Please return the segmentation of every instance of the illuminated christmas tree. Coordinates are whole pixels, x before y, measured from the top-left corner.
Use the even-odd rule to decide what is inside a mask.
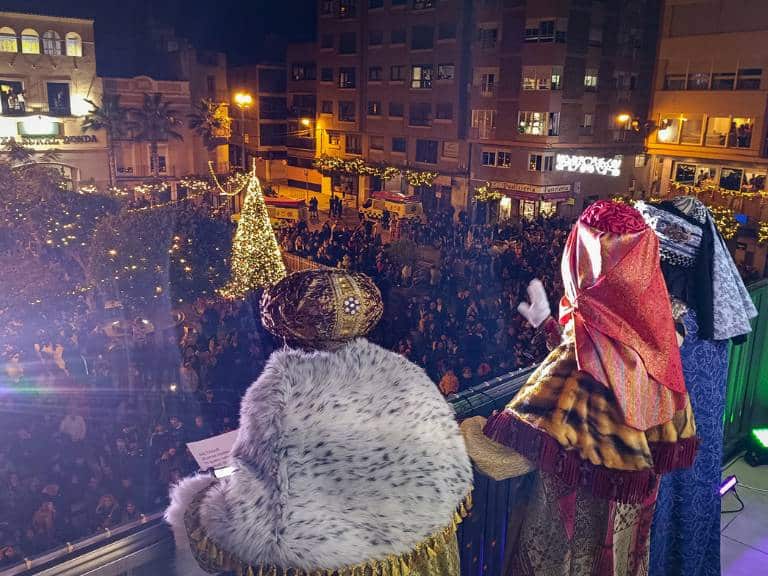
[[[259,181],[255,175],[251,175],[246,190],[245,198],[233,244],[231,278],[227,286],[221,290],[222,295],[231,298],[242,297],[250,291],[272,286],[286,276],[286,270],[274,232],[272,228]]]

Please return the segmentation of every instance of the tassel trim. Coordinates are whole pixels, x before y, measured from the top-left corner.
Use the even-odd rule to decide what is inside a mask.
[[[666,473],[677,468],[690,467],[695,459],[698,441],[695,437],[675,442],[650,444],[655,469],[632,471],[616,470],[593,464],[581,458],[577,450],[564,448],[552,437],[516,417],[510,411],[506,410],[489,419],[484,430],[485,436],[517,451],[530,460],[541,470],[555,476],[569,486],[589,489],[592,495],[598,498],[632,504],[642,504],[657,488],[658,474]]]
[[[382,560],[372,560],[359,564],[336,569],[307,570],[294,568],[281,568],[265,565],[253,565],[243,562],[233,554],[221,548],[208,537],[200,521],[199,507],[207,491],[203,490],[195,498],[185,513],[185,524],[192,552],[200,567],[209,573],[230,572],[238,576],[411,576],[413,568],[417,563],[425,560],[430,561],[445,553],[451,540],[455,538],[458,526],[470,513],[472,506],[471,491],[458,507],[450,524],[416,545],[413,550],[398,556],[392,555]]]

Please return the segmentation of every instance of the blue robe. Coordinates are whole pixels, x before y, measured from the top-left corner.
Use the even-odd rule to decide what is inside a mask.
[[[728,341],[699,340],[695,314],[691,309],[684,319],[687,332],[681,353],[684,375],[701,443],[694,466],[690,469],[677,471],[663,477],[660,487],[651,535],[650,576],[719,576],[721,572],[720,555],[720,503],[719,488],[723,449],[723,425],[728,369]]]

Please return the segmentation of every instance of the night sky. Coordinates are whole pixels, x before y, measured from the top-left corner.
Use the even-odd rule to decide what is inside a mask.
[[[315,0],[65,0],[0,0],[0,11],[13,11],[65,16],[93,18],[96,22],[96,37],[99,73],[108,76],[121,76],[141,72],[135,67],[142,67],[147,56],[124,57],[133,50],[148,21],[153,19],[176,28],[178,34],[193,41],[197,47],[225,51],[232,63],[246,63],[269,59],[269,47],[285,42],[313,39],[316,4]]]

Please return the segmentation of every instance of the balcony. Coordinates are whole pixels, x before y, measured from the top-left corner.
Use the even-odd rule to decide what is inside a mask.
[[[0,576],[18,576],[31,572],[53,576],[125,576],[151,576],[173,573],[173,545],[171,532],[164,523],[159,512],[58,548],[0,571]],[[474,479],[474,508],[458,530],[461,576],[498,576],[502,573],[505,551],[505,541],[510,510],[526,499],[531,475],[497,483],[479,474]],[[732,351],[729,369],[726,414],[724,463],[728,461],[737,453],[753,427],[754,419],[763,415],[767,408],[758,393],[761,375],[768,369],[768,359],[759,352],[768,335],[768,279],[749,287],[752,297],[758,307],[759,315],[753,324],[754,329],[744,344]],[[478,415],[487,416],[503,407],[520,389],[534,369],[527,368],[485,382],[448,398],[459,420]]]

